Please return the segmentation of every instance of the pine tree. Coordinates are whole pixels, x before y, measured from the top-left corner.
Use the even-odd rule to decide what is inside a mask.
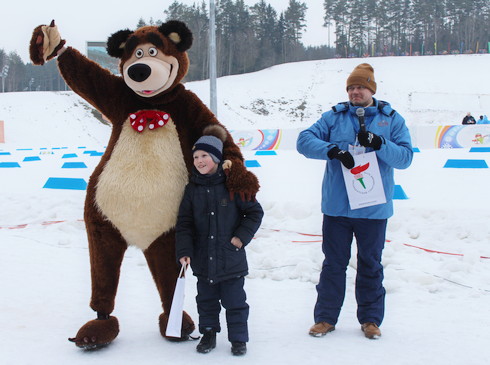
[[[260,2],[250,8],[253,27],[258,44],[259,56],[256,63],[256,67],[259,69],[275,64],[276,58],[275,45],[276,39],[275,35],[277,26],[277,14],[270,4],[268,4],[263,0],[260,1]]]
[[[367,37],[367,25],[368,21],[367,16],[365,12],[365,0],[354,0],[351,4],[350,14],[349,35],[351,47],[356,51],[356,56],[361,57],[366,51],[365,45]]]
[[[306,26],[305,16],[307,8],[306,4],[295,0],[289,0],[289,4],[288,7],[284,13],[286,56],[286,61],[296,61],[300,60],[300,54],[304,52],[304,48],[300,41],[304,30]]]
[[[136,23],[136,28],[139,28],[147,25],[143,18],[140,17],[140,18],[137,24]]]
[[[284,18],[286,26],[286,35],[289,41],[293,43],[299,43],[303,32],[306,27],[306,22],[305,18],[307,7],[306,3],[302,3],[296,0],[289,0],[289,4],[284,14]]]

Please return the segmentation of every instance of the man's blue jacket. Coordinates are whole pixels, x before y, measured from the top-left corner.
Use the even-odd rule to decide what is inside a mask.
[[[309,128],[300,133],[297,140],[297,151],[308,158],[327,160],[322,187],[322,212],[327,215],[356,218],[387,219],[393,215],[394,173],[394,168],[404,169],[410,166],[413,156],[410,134],[402,116],[392,109],[389,103],[374,99],[374,106],[365,108],[365,122],[367,130],[381,137],[383,141],[380,149],[376,151],[379,166],[387,202],[383,204],[352,210],[350,209],[340,161],[328,158],[327,154],[330,149],[336,146],[341,149],[348,151],[350,145],[354,145],[360,128],[356,112],[357,107],[347,103],[339,103],[329,111],[324,113],[318,121]],[[366,152],[371,152],[372,148],[366,148]]]

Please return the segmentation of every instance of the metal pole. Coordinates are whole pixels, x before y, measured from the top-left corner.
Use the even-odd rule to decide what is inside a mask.
[[[1,75],[2,79],[2,93],[4,93],[4,82],[6,77],[7,77],[9,69],[9,65],[4,65],[2,69]]]
[[[216,68],[216,44],[215,21],[215,4],[214,0],[210,0],[210,12],[209,35],[209,66],[210,88],[210,107],[212,112],[217,116],[217,86],[216,79],[217,75]]]

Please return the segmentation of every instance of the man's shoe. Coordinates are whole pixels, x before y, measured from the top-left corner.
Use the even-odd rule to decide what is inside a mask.
[[[319,322],[312,326],[309,331],[309,335],[313,336],[314,337],[318,337],[326,335],[326,334],[335,330],[335,326],[330,324],[326,322]]]
[[[368,323],[363,323],[361,326],[361,330],[363,331],[366,338],[371,339],[376,339],[380,337],[381,336],[381,332],[379,328],[376,324],[371,322],[366,322]]]
[[[216,332],[214,329],[210,328],[211,329],[205,329],[203,336],[200,342],[197,346],[196,348],[197,352],[202,353],[207,353],[209,352],[216,347]]]
[[[236,356],[241,356],[246,354],[247,350],[246,343],[244,342],[232,342],[231,353]]]

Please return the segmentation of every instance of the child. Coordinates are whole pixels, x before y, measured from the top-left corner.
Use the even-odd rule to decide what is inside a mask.
[[[223,144],[226,134],[222,127],[218,126],[209,132],[216,135],[205,135],[198,139],[193,148],[194,169],[189,183],[186,187],[180,207],[176,229],[176,257],[182,265],[191,264],[194,275],[198,277],[196,299],[199,317],[199,331],[204,335],[196,349],[199,353],[209,353],[216,345],[216,333],[220,331],[219,315],[222,305],[226,310],[226,317],[228,332],[228,338],[232,345],[231,352],[235,355],[243,355],[247,352],[248,332],[247,322],[249,311],[244,288],[244,276],[248,274],[248,267],[244,248],[251,240],[261,224],[263,213],[261,205],[255,201],[242,201],[237,193],[232,201],[225,185],[226,176],[223,169],[222,152]]]

